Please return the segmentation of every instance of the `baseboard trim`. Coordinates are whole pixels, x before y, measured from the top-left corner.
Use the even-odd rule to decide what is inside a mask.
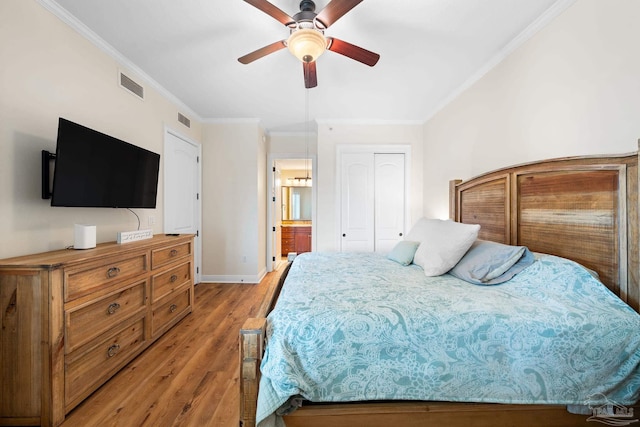
[[[250,284],[259,284],[266,274],[266,267],[256,275],[202,275],[201,278],[200,283],[217,283]]]

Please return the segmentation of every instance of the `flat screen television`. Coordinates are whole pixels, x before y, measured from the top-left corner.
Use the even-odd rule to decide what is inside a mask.
[[[60,117],[59,121],[51,202],[51,206],[80,207],[145,208],[155,208],[156,204],[160,155]]]

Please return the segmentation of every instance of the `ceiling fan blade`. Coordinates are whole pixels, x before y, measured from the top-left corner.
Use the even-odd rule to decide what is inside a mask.
[[[364,0],[332,0],[316,15],[316,20],[320,21],[323,25],[327,28],[334,23],[362,1]]]
[[[261,48],[237,59],[243,64],[248,64],[267,55],[277,51],[286,47],[284,39]]]
[[[303,68],[305,84],[305,88],[312,88],[317,86],[316,62],[317,61],[311,62],[303,62]]]
[[[244,0],[248,3],[260,10],[269,15],[286,26],[295,23],[295,20],[290,16],[274,5],[266,0]]]
[[[345,56],[370,66],[374,66],[378,62],[380,55],[339,39],[328,37],[329,45],[327,49]]]

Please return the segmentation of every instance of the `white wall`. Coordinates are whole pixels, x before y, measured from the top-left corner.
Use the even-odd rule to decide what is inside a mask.
[[[115,241],[117,231],[136,229],[138,220],[130,212],[120,209],[89,209],[50,207],[50,202],[41,198],[40,151],[44,150],[55,151],[58,120],[60,116],[161,154],[163,150],[164,124],[198,142],[201,138],[201,126],[193,119],[189,130],[177,121],[177,111],[186,112],[142,81],[146,94],[144,102],[118,86],[118,71],[123,66],[33,0],[1,0],[0,5],[0,236],[0,258],[60,249],[73,244],[73,223],[88,223],[97,225],[97,242]],[[157,209],[151,210],[136,209],[144,227],[148,227],[148,216],[155,218],[154,233],[163,232],[162,198],[163,186],[161,165]],[[135,74],[124,68],[125,72],[136,78]]]
[[[423,126],[419,124],[357,124],[333,123],[329,120],[319,122],[318,129],[318,143],[317,180],[313,183],[317,188],[317,196],[318,208],[316,225],[317,239],[316,251],[332,251],[339,250],[338,244],[339,240],[340,226],[337,222],[339,213],[339,193],[336,187],[336,147],[340,144],[353,144],[386,145],[399,144],[411,146],[411,174],[410,209],[411,225],[422,216],[423,208],[423,178],[422,174],[423,150]]]
[[[304,133],[274,133],[268,136],[269,141],[268,148],[270,154],[284,155],[295,154],[300,155],[293,158],[305,157],[308,151],[309,157],[311,157],[316,154],[317,141],[316,126],[314,125],[308,136]],[[307,147],[307,141],[308,143],[308,150]]]
[[[266,272],[266,146],[259,123],[255,120],[229,123],[206,123],[203,127],[202,199],[203,209],[203,261],[202,282],[232,282],[257,283]]]
[[[640,29],[640,2],[636,0],[579,0],[460,96],[425,123],[424,178],[425,216],[448,217],[448,181],[455,178],[466,179],[486,171],[509,165],[555,157],[630,152],[638,150],[637,140],[640,136],[640,58],[639,51]]]

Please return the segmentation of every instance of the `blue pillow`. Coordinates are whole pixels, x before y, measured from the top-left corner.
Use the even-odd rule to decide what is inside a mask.
[[[421,242],[409,241],[399,241],[392,250],[387,256],[387,258],[396,262],[402,265],[406,266],[412,263],[415,254]]]
[[[448,273],[470,283],[482,285],[492,285],[505,282],[530,265],[536,260],[533,255],[525,246],[512,246],[489,241],[477,240],[457,264]]]

